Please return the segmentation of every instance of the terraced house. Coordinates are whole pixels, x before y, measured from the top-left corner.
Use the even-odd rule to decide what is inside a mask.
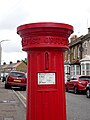
[[[15,71],[21,71],[26,73],[27,71],[27,65],[22,61],[17,60],[17,62],[16,63],[10,62],[9,64],[3,63],[3,65],[1,67],[1,71],[2,77],[4,74],[8,74],[10,71],[14,70]]]
[[[70,39],[70,41],[69,46],[67,51],[65,51],[64,65],[65,67],[65,80],[69,79],[67,78],[73,75],[77,75],[79,74],[86,75],[90,75],[90,28],[88,28],[88,33],[85,35],[81,35],[83,36],[78,37],[75,35],[73,35]]]

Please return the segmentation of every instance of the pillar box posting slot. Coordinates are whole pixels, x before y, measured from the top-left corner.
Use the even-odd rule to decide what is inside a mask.
[[[21,36],[22,40],[22,49],[27,52],[27,58],[28,64],[27,62],[28,72],[27,91],[27,108],[26,119],[29,120],[66,120],[66,110],[65,93],[64,74],[64,52],[67,48],[68,50],[68,38],[71,34],[73,31],[73,27],[70,25],[61,23],[43,22],[39,23],[34,23],[22,25],[17,28],[17,33]]]

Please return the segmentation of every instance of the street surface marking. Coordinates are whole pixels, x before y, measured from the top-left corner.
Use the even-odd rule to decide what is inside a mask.
[[[18,93],[25,101],[26,99],[26,97],[18,91]]]
[[[17,92],[16,93],[13,89],[13,91],[20,101],[21,101],[25,108],[26,108],[26,104],[24,102],[20,97]]]

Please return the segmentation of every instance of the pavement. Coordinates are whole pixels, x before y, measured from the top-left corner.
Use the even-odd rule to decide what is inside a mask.
[[[4,86],[4,82],[3,84],[0,80],[0,120],[26,120],[26,109],[25,108],[20,101],[13,91],[12,89],[5,89]]]

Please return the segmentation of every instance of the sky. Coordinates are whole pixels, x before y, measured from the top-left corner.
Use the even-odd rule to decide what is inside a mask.
[[[15,62],[17,62],[17,60],[22,60],[26,58],[27,58],[27,53],[23,51],[22,50],[21,39],[19,35],[17,33],[17,27],[21,25],[29,23],[42,22],[53,22],[64,23],[72,25],[74,28],[74,33],[73,34],[78,36],[84,35],[88,33],[88,29],[90,26],[90,0],[0,0],[0,41],[4,40],[6,41],[1,42],[2,52],[2,60],[1,58],[2,65],[5,61],[8,64],[10,61]]]

